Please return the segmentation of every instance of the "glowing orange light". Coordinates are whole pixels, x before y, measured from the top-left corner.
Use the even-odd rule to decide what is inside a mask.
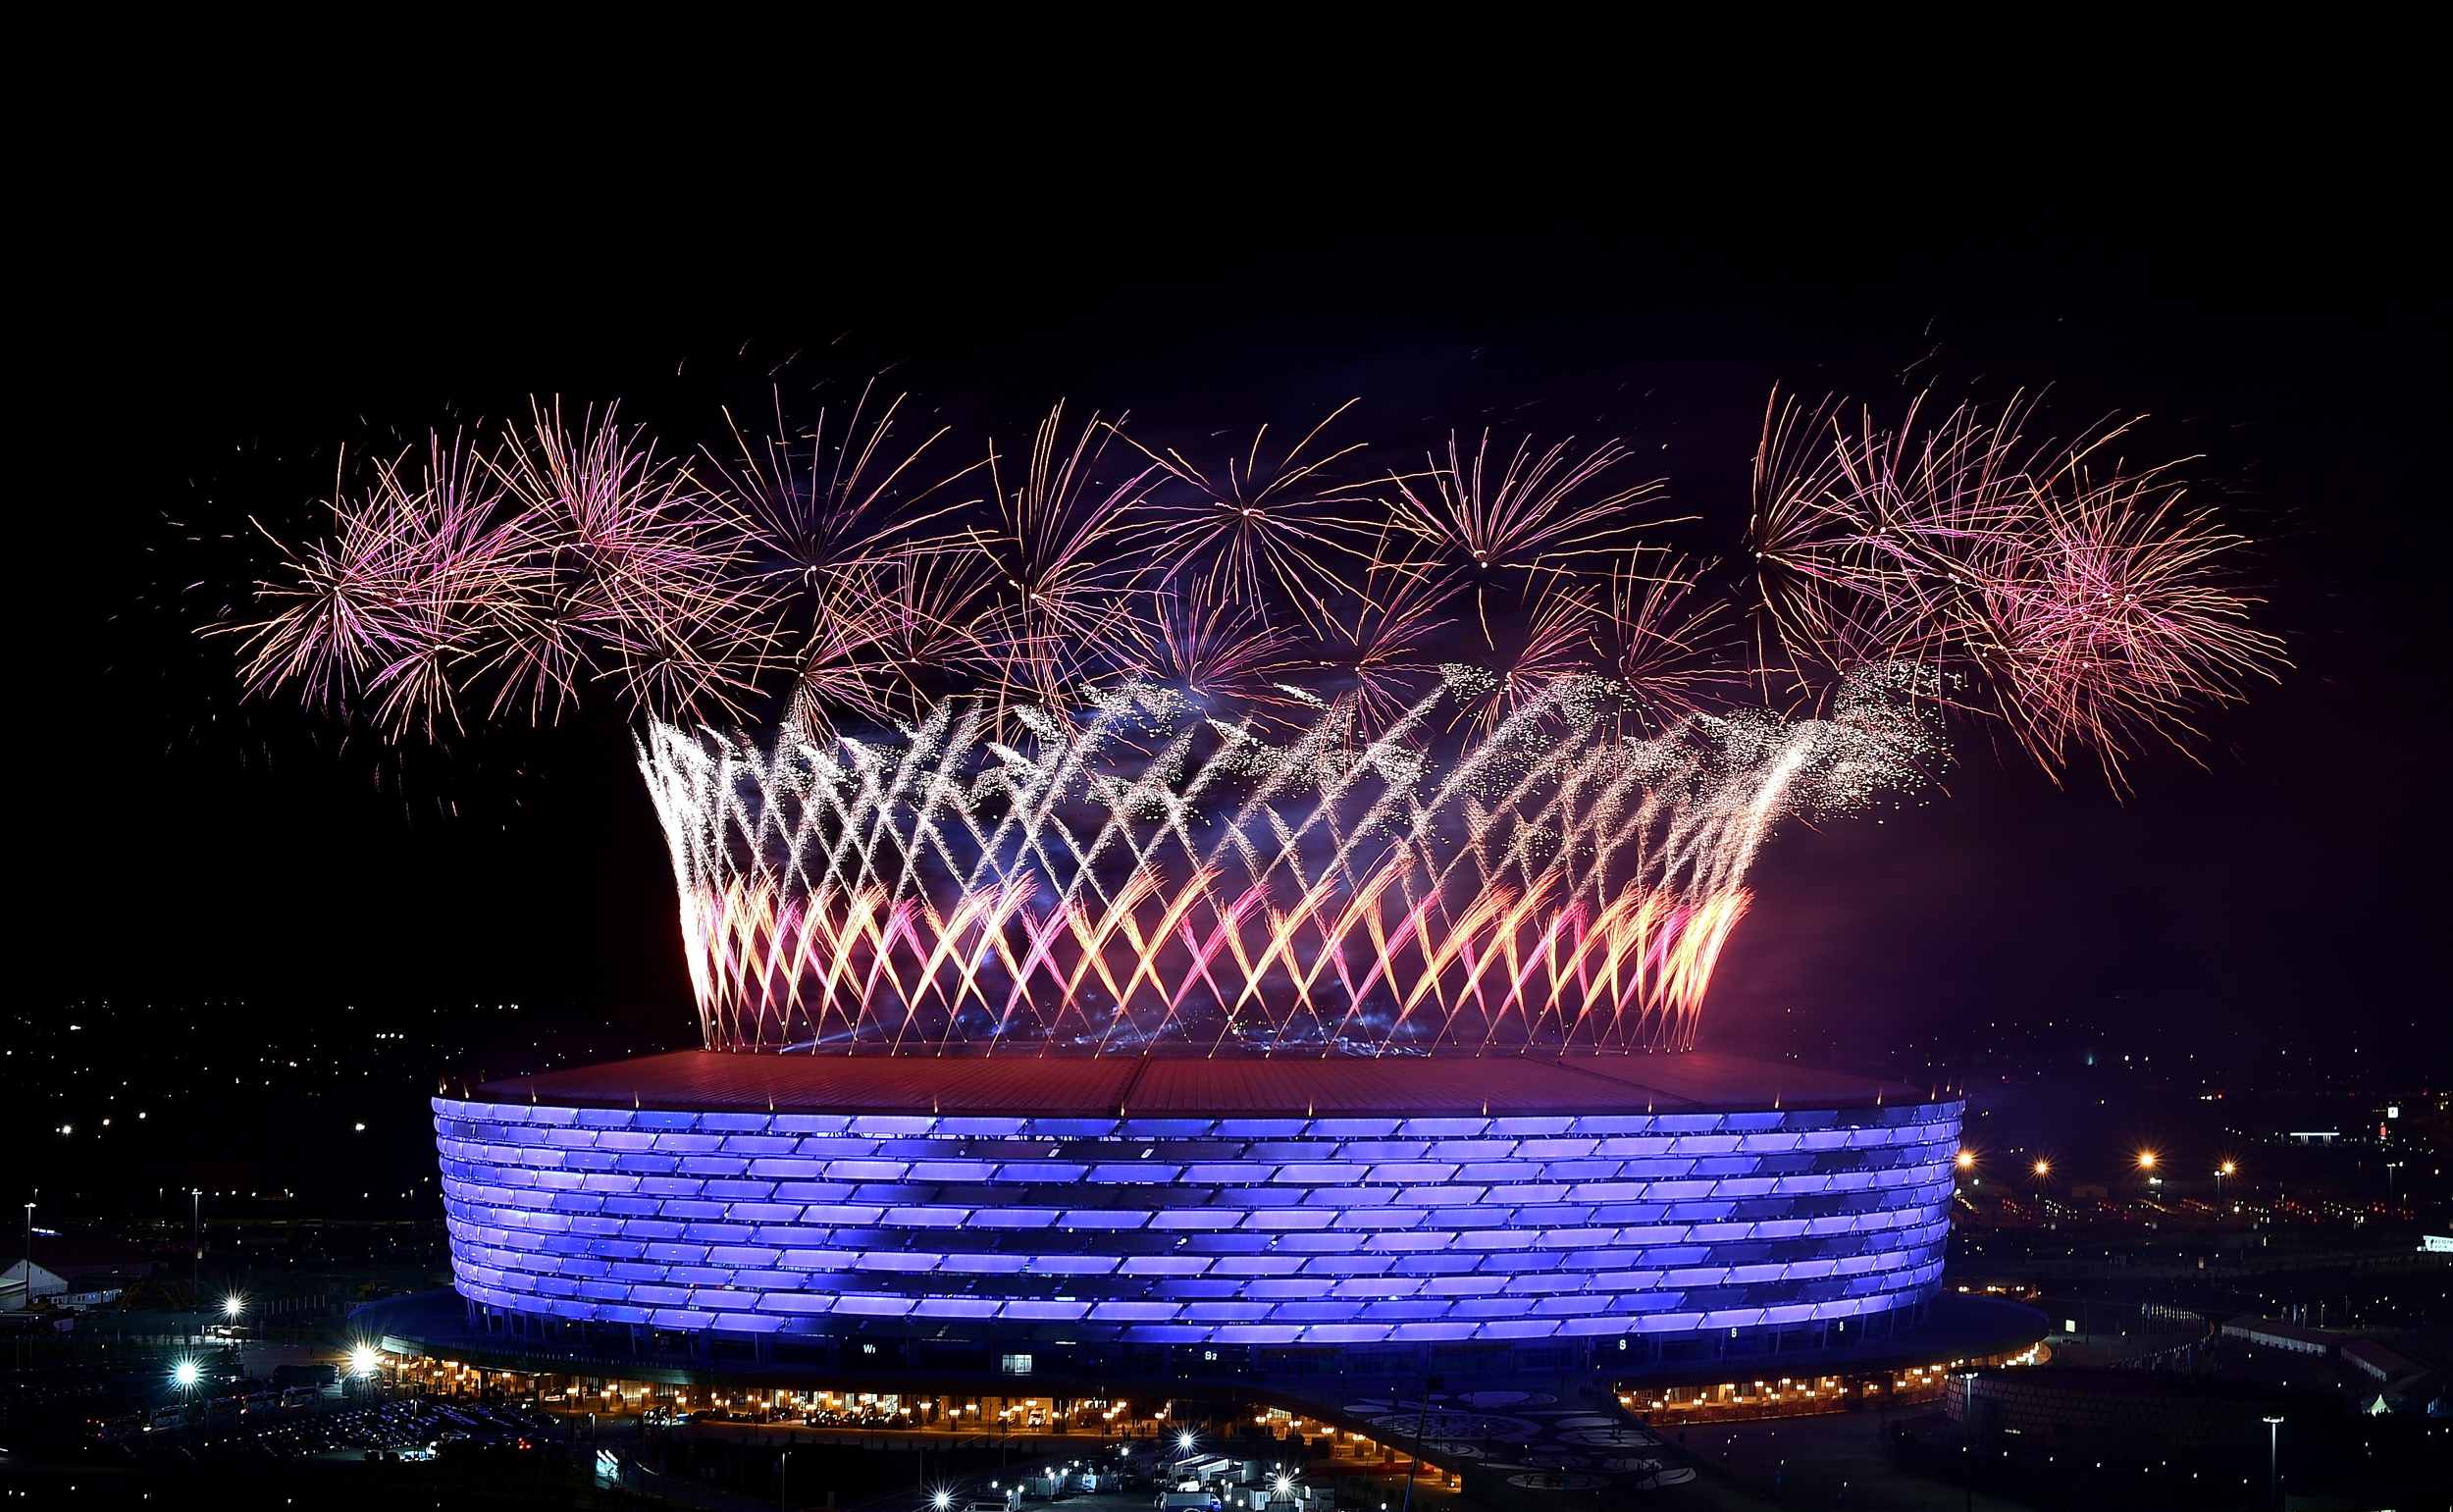
[[[922,1044],[963,1039],[966,1017],[1057,1033],[1104,1042],[1138,1020],[1159,1038],[1185,1036],[1197,1007],[1212,1023],[1259,1017],[1286,1029],[1342,1034],[1381,1019],[1408,1030],[1428,1019],[1434,1041],[1471,1046],[1504,1041],[1519,1025],[1541,1022],[1568,1044],[1690,1043],[1719,953],[1752,899],[1741,888],[1692,902],[1672,892],[1629,887],[1602,908],[1564,899],[1553,875],[1521,892],[1490,885],[1450,917],[1435,890],[1405,899],[1412,863],[1402,860],[1362,878],[1349,897],[1330,875],[1281,904],[1264,887],[1229,889],[1212,866],[1166,887],[1148,870],[1135,871],[1110,901],[1070,898],[1037,910],[1032,877],[979,886],[942,913],[927,897],[892,899],[884,889],[822,886],[804,903],[769,883],[735,882],[684,896],[684,923],[703,1010],[723,1041],[763,1045],[816,1039]],[[1283,1002],[1264,1001],[1263,982],[1283,981]]]
[[[2157,1164],[2158,1158],[2154,1152],[2148,1151],[2139,1153],[2138,1164],[2141,1169],[2150,1170],[2154,1169]]]
[[[1956,1162],[1958,1168],[1963,1170],[1972,1168],[1974,1157],[1972,1152],[1962,1150],[1957,1154]]]

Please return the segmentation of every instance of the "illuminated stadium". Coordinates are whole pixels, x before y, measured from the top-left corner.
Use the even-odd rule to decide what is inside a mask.
[[[483,1331],[534,1343],[608,1334],[641,1345],[655,1333],[735,1337],[761,1363],[919,1367],[1055,1349],[1163,1364],[1187,1349],[1209,1363],[1271,1349],[1434,1343],[1537,1346],[1543,1364],[1634,1367],[1874,1343],[1917,1323],[1939,1286],[1961,1106],[1908,1087],[1705,1055],[1343,1061],[1170,1057],[1020,1060],[759,1056],[695,1051],[498,1082],[434,1102],[458,1289]],[[664,1344],[706,1360],[709,1342]]]
[[[845,429],[791,430],[685,461],[608,416],[548,409],[380,466],[263,585],[243,642],[250,694],[287,690],[394,736],[508,717],[543,723],[607,691],[632,712],[636,761],[667,846],[702,1049],[459,1087],[434,1102],[457,1292],[384,1314],[401,1345],[557,1371],[981,1378],[1025,1370],[1087,1382],[1446,1369],[1675,1377],[1751,1355],[1948,1360],[2041,1336],[2037,1315],[1940,1292],[1961,1104],[1936,1091],[1696,1052],[1709,983],[1754,908],[1749,872],[1777,833],[1918,801],[1964,725],[2057,773],[2091,753],[2114,781],[2144,739],[2185,740],[2184,710],[2227,702],[2279,656],[2212,565],[2233,543],[2162,473],[2081,465],[2106,436],[2032,443],[2021,405],[1881,424],[1776,402],[1767,411],[1743,549],[1696,554],[1641,540],[1659,497],[1626,445],[1462,439],[1408,456],[1302,438],[1206,462],[1053,410],[1026,450],[959,459],[862,403]]]

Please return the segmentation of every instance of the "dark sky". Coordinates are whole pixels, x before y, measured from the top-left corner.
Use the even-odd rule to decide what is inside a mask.
[[[248,1002],[235,1016],[516,999],[568,1021],[610,1021],[641,1042],[682,1043],[690,1017],[665,858],[617,715],[601,709],[551,731],[481,733],[441,752],[341,751],[312,718],[235,704],[226,646],[193,637],[261,559],[246,518],[294,532],[330,482],[336,446],[378,447],[549,394],[608,402],[685,446],[719,435],[719,404],[757,411],[777,384],[801,414],[878,370],[1010,447],[1058,396],[1174,435],[1305,422],[1359,394],[1353,433],[1397,451],[1484,423],[1632,441],[1657,458],[1698,548],[1733,546],[1766,393],[1846,391],[1896,413],[1918,385],[1954,401],[2051,385],[2050,412],[2073,428],[2112,412],[2146,414],[2131,454],[2173,458],[2262,545],[2251,563],[2296,666],[2246,709],[2210,717],[2201,767],[2170,756],[2142,761],[2126,803],[2081,772],[2065,790],[1973,743],[1929,808],[1781,835],[1756,869],[1757,907],[1723,959],[1705,1043],[1854,1063],[1923,1045],[2152,1046],[2257,1072],[2281,1052],[2443,1080],[2444,609],[2441,267],[2402,199],[2303,164],[2290,182],[1954,206],[1594,203],[1398,216],[1198,212],[1157,193],[1011,212],[815,201],[788,212],[602,201],[510,212],[387,192],[177,197],[145,217],[119,207],[64,247],[34,321],[33,468],[15,502],[36,533],[20,706],[21,1001]]]

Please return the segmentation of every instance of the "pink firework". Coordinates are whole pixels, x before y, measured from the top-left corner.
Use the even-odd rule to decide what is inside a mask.
[[[1595,659],[1593,632],[1600,617],[1587,589],[1552,585],[1537,598],[1532,609],[1501,617],[1485,667],[1489,680],[1482,693],[1461,706],[1457,717],[1487,738],[1505,719],[1540,702],[1564,679],[1591,673]]]
[[[1180,689],[1199,705],[1226,710],[1253,707],[1274,711],[1298,702],[1276,683],[1295,670],[1298,639],[1287,627],[1266,625],[1252,608],[1223,597],[1226,589],[1213,578],[1193,577],[1178,590],[1165,589],[1152,594],[1148,612],[1137,627],[1140,644],[1123,653],[1127,680]]]
[[[735,711],[771,652],[776,608],[771,595],[736,570],[743,548],[743,523],[677,465],[661,460],[638,433],[622,431],[613,412],[585,414],[575,429],[566,425],[558,405],[508,434],[497,467],[520,509],[521,551],[487,670],[499,677],[496,708],[523,706],[533,719],[558,712],[588,680],[615,678],[634,706],[669,711]]]
[[[1368,541],[1380,523],[1354,510],[1355,500],[1323,486],[1326,468],[1363,449],[1361,443],[1328,450],[1321,435],[1358,401],[1348,400],[1279,455],[1268,449],[1268,427],[1261,428],[1246,451],[1206,472],[1174,449],[1148,453],[1177,487],[1153,489],[1139,533],[1146,536],[1159,565],[1162,589],[1197,578],[1203,600],[1239,606],[1264,621],[1288,609],[1312,623],[1324,598],[1344,589],[1359,541]]]
[[[2098,482],[2074,458],[2071,465],[2038,482],[2032,499],[2043,529],[1999,543],[1985,562],[1984,601],[1993,611],[1977,655],[1998,680],[1997,704],[2029,751],[2050,770],[2060,770],[2073,752],[2093,750],[2115,784],[2143,737],[2183,744],[2191,708],[2237,701],[2246,678],[2271,678],[2280,645],[2247,623],[2252,600],[2231,587],[2219,562],[2242,539],[2216,526],[2209,510],[2183,508],[2178,486],[2152,475],[2124,476],[2115,469]]]
[[[1359,731],[1372,736],[1391,727],[1438,675],[1437,639],[1454,621],[1447,609],[1457,586],[1442,581],[1434,563],[1414,556],[1377,557],[1363,575],[1357,594],[1339,601],[1343,611],[1325,613],[1317,651],[1319,684],[1349,708]]]
[[[1157,1046],[1280,1054],[1524,1053],[1690,1046],[1716,960],[1748,909],[1748,868],[1784,819],[1847,813],[1927,779],[1948,718],[1994,723],[2057,776],[2091,750],[2114,785],[2148,739],[2187,740],[2193,717],[2281,664],[2227,569],[2241,541],[2185,501],[2172,473],[2110,461],[2114,428],[2065,443],[2029,442],[2032,405],[1902,418],[1774,402],[1766,416],[1745,556],[1724,566],[1645,545],[1658,487],[1630,481],[1626,448],[1482,441],[1370,487],[1333,486],[1318,427],[1279,454],[1263,435],[1215,469],[1125,442],[1120,424],[1048,413],[1018,470],[993,447],[974,462],[864,397],[842,427],[739,446],[738,459],[676,460],[606,412],[536,405],[522,422],[373,466],[357,494],[336,492],[329,537],[286,552],[244,633],[248,691],[287,689],[400,732],[506,715],[542,722],[601,690],[647,717],[641,762],[673,849],[685,943],[711,1045],[879,1052],[1135,1053]]]
[[[2131,470],[2096,459],[2126,428],[2101,428],[2070,443],[2027,442],[2034,407],[2014,401],[1995,416],[1964,405],[1929,428],[1880,429],[1866,413],[1852,428],[1833,405],[1806,416],[1794,404],[1770,411],[1756,464],[1756,503],[1749,536],[1757,603],[1775,632],[1773,658],[1799,687],[1813,687],[1817,671],[1889,661],[1921,661],[1948,675],[1942,693],[1956,704],[2003,722],[2048,772],[2061,773],[2075,751],[2092,750],[2116,787],[2142,737],[2186,745],[2189,709],[2237,700],[2242,683],[2282,663],[2280,643],[2248,624],[2253,600],[2235,588],[2226,561],[2243,540],[2215,526],[2210,511],[2185,509],[2169,469]]]
[[[1529,439],[1502,456],[1493,454],[1492,437],[1487,430],[1469,458],[1451,434],[1443,462],[1435,456],[1422,474],[1394,475],[1388,480],[1397,500],[1393,521],[1431,543],[1458,571],[1475,574],[1506,569],[1527,569],[1607,555],[1630,547],[1646,522],[1637,519],[1635,507],[1661,495],[1658,482],[1623,483],[1614,481],[1633,454],[1614,441],[1577,458],[1566,442],[1537,450]]]
[[[259,599],[279,608],[271,618],[246,628],[248,656],[243,673],[251,694],[296,685],[309,700],[330,705],[364,704],[379,721],[398,730],[457,720],[455,689],[465,663],[485,646],[519,549],[516,531],[500,517],[501,485],[491,466],[460,440],[435,437],[413,481],[400,459],[376,464],[374,481],[362,500],[347,500],[337,488],[332,508],[335,536],[288,553],[287,582],[261,585]]]
[[[1589,636],[1594,666],[1618,681],[1627,696],[1620,719],[1622,729],[1639,738],[1651,738],[1695,713],[1725,704],[1747,682],[1731,639],[1726,600],[1704,596],[1695,567],[1684,558],[1635,560],[1613,574],[1602,593],[1601,612]]]
[[[961,487],[985,465],[984,459],[950,471],[933,465],[948,432],[943,426],[912,439],[895,430],[909,395],[897,395],[872,411],[873,383],[854,405],[839,434],[830,436],[825,411],[806,434],[795,436],[781,413],[780,394],[770,434],[754,440],[733,423],[734,457],[709,459],[707,483],[746,522],[746,546],[758,565],[795,577],[818,589],[851,573],[884,565],[920,537],[924,528],[977,502]]]
[[[1026,465],[1009,489],[996,457],[989,464],[997,517],[992,528],[967,531],[963,544],[990,563],[993,605],[982,619],[982,641],[1001,661],[1012,696],[1061,708],[1069,689],[1106,669],[1118,648],[1133,640],[1133,611],[1127,590],[1137,565],[1128,555],[1119,560],[1124,533],[1158,467],[1131,447],[1112,459],[1109,449],[1117,429],[1094,416],[1066,445],[1061,403],[1039,425]]]

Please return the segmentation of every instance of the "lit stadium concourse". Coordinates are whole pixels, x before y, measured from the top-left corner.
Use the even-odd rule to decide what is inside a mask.
[[[842,1057],[688,1051],[491,1083],[434,1101],[457,1288],[382,1305],[360,1323],[392,1348],[527,1373],[879,1389],[1006,1387],[1096,1391],[1194,1382],[1353,1390],[1375,1376],[1384,1395],[1436,1374],[1455,1390],[1516,1377],[1607,1383],[1717,1381],[1737,1363],[1798,1377],[2007,1352],[2042,1337],[2045,1320],[2016,1305],[1940,1294],[1961,1104],[1915,1087],[1701,1053],[1425,1059]]]

